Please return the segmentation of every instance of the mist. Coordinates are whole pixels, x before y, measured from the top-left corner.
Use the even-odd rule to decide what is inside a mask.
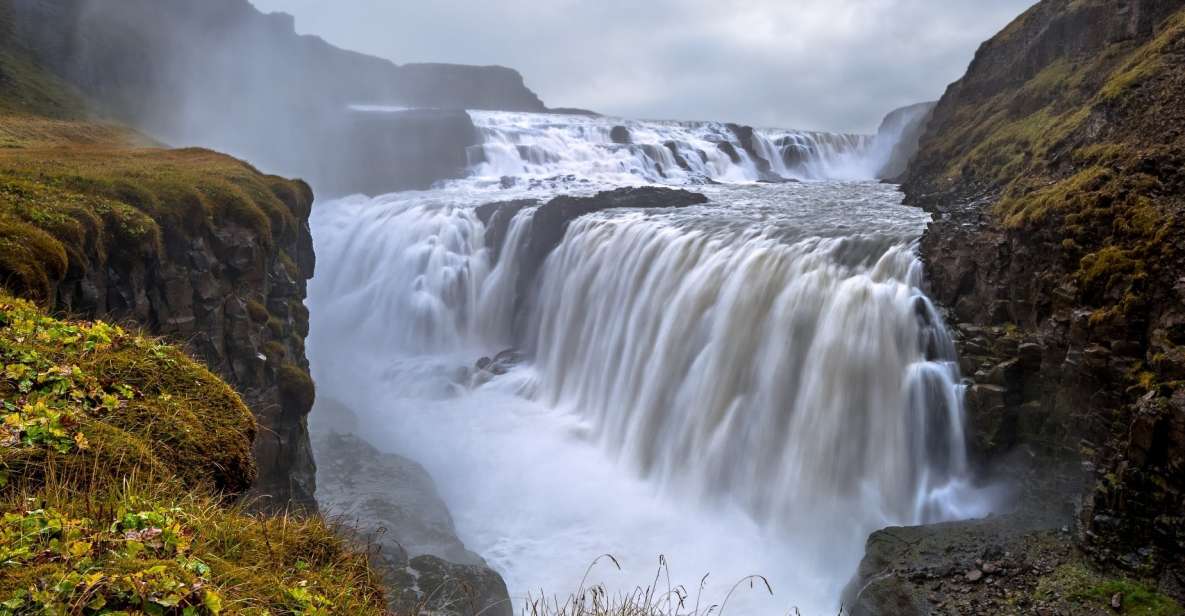
[[[874,131],[888,109],[938,98],[948,84],[961,76],[979,45],[1032,4],[1034,0],[956,0],[941,2],[925,0],[753,0],[723,3],[703,0],[656,0],[640,3],[625,0],[546,2],[534,0],[409,2],[382,0],[253,0],[261,10],[294,13],[299,31],[322,36],[332,43],[398,61],[438,61],[511,66],[523,72],[531,86],[549,105],[579,107],[628,118],[733,121],[756,126],[866,133]]]
[[[461,109],[484,108],[541,111],[544,104],[524,85],[521,75],[510,69],[429,64],[398,66],[389,61],[339,49],[313,36],[296,36],[291,16],[260,13],[244,0],[126,0],[116,3],[103,0],[17,0],[19,36],[35,42],[43,59],[101,103],[100,111],[137,127],[162,142],[174,146],[204,146],[239,156],[268,172],[305,178],[325,194],[361,191],[375,193],[430,185],[433,180],[464,174],[464,149],[476,141],[471,123]],[[437,109],[378,117],[351,109],[352,104]]]

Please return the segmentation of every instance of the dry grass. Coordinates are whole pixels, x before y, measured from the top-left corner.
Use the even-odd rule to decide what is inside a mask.
[[[721,616],[729,612],[729,602],[740,592],[774,593],[766,577],[759,575],[748,576],[736,582],[725,596],[719,597],[717,603],[703,596],[709,576],[702,577],[694,595],[684,586],[671,584],[669,567],[665,557],[659,556],[659,564],[654,578],[648,586],[638,586],[632,592],[612,594],[602,585],[587,586],[588,578],[596,567],[610,565],[620,572],[621,565],[614,556],[606,554],[593,561],[586,571],[579,588],[565,599],[528,596],[522,608],[523,616]],[[802,616],[797,607],[786,610],[788,616]]]

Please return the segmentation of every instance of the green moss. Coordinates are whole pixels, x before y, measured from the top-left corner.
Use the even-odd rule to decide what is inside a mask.
[[[252,300],[247,302],[247,311],[250,318],[257,323],[266,323],[271,317],[266,307],[261,302],[254,300]]]
[[[269,363],[282,364],[287,357],[287,353],[283,345],[276,341],[270,341],[264,344],[263,351]]]
[[[62,244],[45,231],[18,220],[0,218],[0,283],[13,292],[44,302],[51,301],[54,284],[65,276],[68,264],[67,254]]]
[[[1081,563],[1062,566],[1041,579],[1034,594],[1036,598],[1043,600],[1056,599],[1067,600],[1080,606],[1111,611],[1112,599],[1119,594],[1121,608],[1113,612],[1134,616],[1178,616],[1185,612],[1182,607],[1170,598],[1135,580],[1106,576],[1091,570]]]
[[[293,299],[289,303],[289,307],[291,318],[294,323],[294,327],[298,336],[302,339],[307,337],[309,333],[310,314],[308,309],[302,301]]]
[[[28,500],[3,502],[0,520],[0,616],[20,616],[51,613],[75,613],[71,606],[87,606],[81,613],[110,613],[121,610],[132,613],[187,614],[382,614],[384,605],[380,583],[364,557],[318,516],[306,519],[254,517],[236,508],[226,509],[205,497],[170,497],[162,492],[125,489],[83,500],[56,491]]]
[[[4,417],[0,440],[10,444],[0,449],[0,471],[12,482],[35,487],[53,478],[92,487],[119,483],[137,472],[194,489],[200,486],[231,493],[246,491],[256,474],[250,450],[255,430],[254,419],[235,391],[175,348],[103,323],[72,323],[51,318],[27,302],[0,297],[0,398]]]
[[[291,363],[284,363],[277,372],[277,377],[281,395],[298,409],[311,409],[315,400],[315,387],[311,377],[307,371]]]
[[[267,320],[267,326],[274,338],[283,338],[285,334],[286,328],[285,322],[273,316]]]

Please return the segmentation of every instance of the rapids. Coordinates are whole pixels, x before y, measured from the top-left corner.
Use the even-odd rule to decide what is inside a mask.
[[[476,113],[486,143],[472,159],[471,177],[429,191],[344,199],[315,207],[312,220],[319,263],[308,301],[313,318],[308,350],[319,397],[340,401],[360,414],[360,432],[377,445],[417,460],[432,473],[466,543],[504,576],[518,605],[528,593],[565,596],[579,585],[588,565],[601,554],[613,553],[625,570],[601,564],[590,578],[620,592],[651,583],[661,554],[672,565],[672,583],[695,590],[707,573],[704,602],[719,602],[744,575],[763,574],[775,590],[772,598],[747,586],[730,600],[729,612],[835,614],[842,588],[856,570],[867,534],[879,528],[984,515],[993,503],[969,482],[963,431],[962,394],[954,349],[940,316],[924,294],[915,245],[929,215],[903,206],[897,187],[869,181],[877,147],[867,138],[760,131],[769,148],[813,138],[808,164],[772,170],[813,181],[758,184],[754,167],[715,157],[723,124],[628,123],[634,145],[613,144],[611,119]],[[505,199],[591,192],[624,184],[699,182],[697,187],[711,202],[679,210],[607,211],[576,220],[521,299],[517,287],[534,208],[517,214],[495,261],[475,206]],[[473,363],[511,346],[526,352],[527,360],[502,377],[474,380]],[[666,154],[703,162],[686,170]],[[647,150],[638,143],[679,143]]]

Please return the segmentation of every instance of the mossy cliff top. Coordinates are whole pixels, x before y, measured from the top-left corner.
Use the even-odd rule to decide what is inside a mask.
[[[1094,306],[1114,314],[1099,313],[1098,318],[1127,316],[1146,308],[1140,291],[1159,264],[1177,262],[1179,247],[1172,240],[1182,236],[1181,210],[1185,208],[1185,173],[1179,163],[1185,159],[1185,18],[1185,2],[1131,2],[1122,10],[1102,0],[1047,0],[1031,9],[981,48],[964,79],[952,85],[940,103],[904,186],[911,201],[943,213],[957,213],[959,203],[990,203],[988,209],[972,208],[1000,227],[1037,232],[1051,231],[1059,235],[1059,255],[1073,271],[1073,283]]]
[[[256,473],[250,450],[256,427],[249,410],[228,386],[176,348],[103,322],[74,322],[51,318],[31,303],[0,294],[0,614],[96,614],[111,613],[182,614],[253,613],[257,614],[382,613],[384,596],[365,556],[320,518],[256,517],[229,503],[235,494],[248,488]]]
[[[294,242],[313,199],[305,183],[262,174],[248,164],[227,156],[202,149],[171,150],[138,146],[147,140],[119,126],[92,122],[56,120],[22,115],[0,115],[0,276],[15,293],[50,301],[53,284],[62,279],[70,267],[85,268],[93,255],[129,260],[165,254],[173,238],[193,237],[214,226],[237,225],[250,231],[263,247]]]

